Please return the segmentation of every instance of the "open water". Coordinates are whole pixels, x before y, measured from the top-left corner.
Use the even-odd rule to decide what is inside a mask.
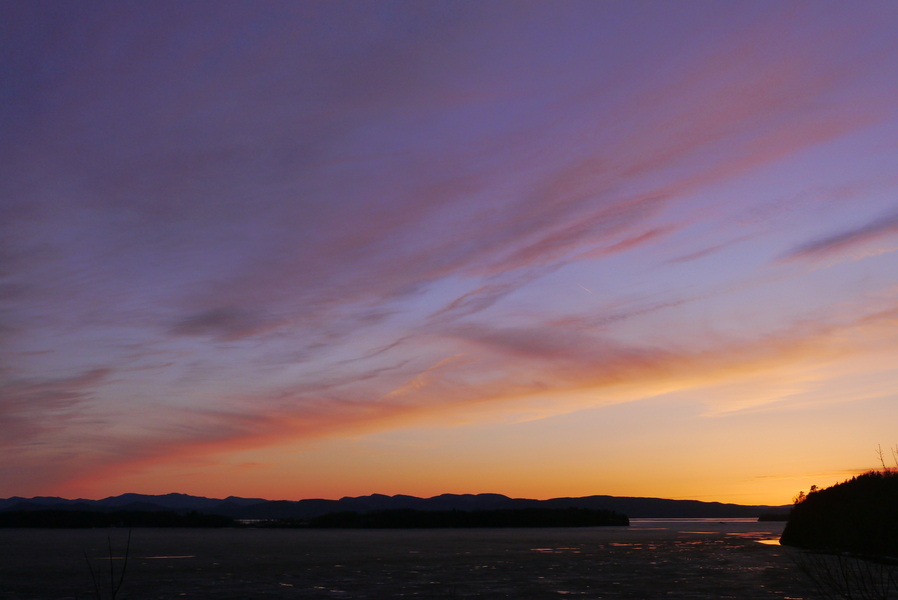
[[[566,598],[601,599],[810,599],[809,587],[777,540],[785,524],[742,520],[633,520],[630,527],[516,529],[394,530],[134,529],[119,600],[167,599],[271,599],[414,598],[422,599],[481,598],[548,599]],[[118,580],[128,533],[125,529],[68,530],[0,529],[0,599],[96,599],[87,560],[98,578],[101,596],[108,599],[110,564]]]

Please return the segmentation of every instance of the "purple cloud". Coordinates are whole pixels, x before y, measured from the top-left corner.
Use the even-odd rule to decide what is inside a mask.
[[[875,219],[859,227],[846,230],[810,241],[795,248],[783,256],[785,260],[805,258],[819,258],[838,253],[851,247],[898,233],[898,213],[892,213]]]
[[[68,423],[89,413],[87,405],[92,397],[91,390],[110,376],[111,370],[104,368],[98,368],[67,378],[36,380],[18,380],[10,378],[0,386],[0,445],[9,448],[28,442],[32,443],[47,432],[65,428]]]
[[[235,340],[261,333],[273,325],[270,322],[258,315],[250,312],[232,308],[216,308],[186,317],[175,324],[172,328],[172,332],[179,335],[194,336],[210,336],[226,341]]]

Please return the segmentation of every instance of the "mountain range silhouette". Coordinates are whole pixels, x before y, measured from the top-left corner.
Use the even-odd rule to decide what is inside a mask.
[[[544,500],[513,498],[499,494],[445,494],[428,498],[400,495],[391,496],[379,494],[356,497],[345,497],[338,500],[320,499],[309,499],[294,501],[230,496],[221,500],[176,493],[161,495],[148,495],[128,493],[99,500],[67,499],[57,497],[9,498],[0,500],[0,512],[50,509],[100,511],[172,511],[182,513],[196,511],[203,514],[224,516],[236,519],[308,519],[331,513],[350,511],[361,513],[386,510],[411,509],[422,511],[446,511],[457,510],[470,511],[533,508],[583,508],[609,510],[634,518],[756,518],[763,514],[789,511],[790,506],[744,505],[700,501],[637,497],[621,497],[601,495],[572,498],[567,497]]]

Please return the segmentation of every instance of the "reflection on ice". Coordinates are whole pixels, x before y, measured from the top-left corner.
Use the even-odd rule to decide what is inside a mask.
[[[133,556],[144,558],[191,558],[187,560],[142,560],[129,567],[124,590],[149,598],[174,598],[185,592],[188,597],[233,600],[252,598],[322,600],[333,598],[432,600],[437,599],[513,598],[517,600],[540,600],[561,596],[600,598],[650,598],[716,600],[721,598],[778,600],[805,597],[804,583],[796,578],[794,563],[775,544],[783,525],[744,521],[654,521],[627,528],[448,530],[211,530],[197,531],[141,530],[132,545]],[[17,548],[0,562],[4,591],[10,590],[12,598],[60,597],[61,593],[90,597],[92,590],[85,584],[83,560],[71,562],[70,556],[98,555],[105,549],[107,532],[34,532],[0,531],[0,548]],[[62,575],[53,581],[44,581],[27,575],[35,568]],[[58,555],[48,556],[47,548],[59,548]]]

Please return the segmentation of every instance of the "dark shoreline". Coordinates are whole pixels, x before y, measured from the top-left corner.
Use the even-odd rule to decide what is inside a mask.
[[[185,514],[169,511],[130,511],[124,510],[107,512],[51,509],[0,512],[0,528],[78,529],[112,527],[147,528],[211,528],[234,527],[332,529],[435,529],[458,528],[507,528],[628,526],[628,517],[608,510],[579,508],[552,509],[548,508],[520,508],[522,509],[423,511],[408,509],[384,510],[365,513],[346,511],[331,513],[308,519],[269,519],[246,522],[219,515],[202,514],[195,511]]]

